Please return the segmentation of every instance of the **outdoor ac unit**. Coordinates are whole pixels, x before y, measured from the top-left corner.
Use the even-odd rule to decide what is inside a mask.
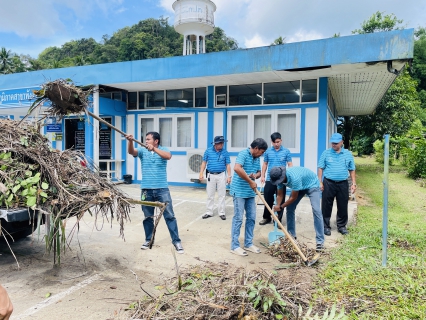
[[[195,149],[196,150],[188,150],[187,153],[187,160],[186,158],[187,166],[187,177],[190,179],[198,179],[201,167],[201,165],[203,161],[204,151]]]

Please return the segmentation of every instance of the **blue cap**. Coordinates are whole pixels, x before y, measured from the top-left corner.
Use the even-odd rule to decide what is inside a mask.
[[[216,136],[214,139],[213,145],[214,144],[215,144],[227,142],[223,136]]]
[[[342,135],[338,133],[334,133],[331,137],[330,139],[330,143],[338,143],[342,141]]]

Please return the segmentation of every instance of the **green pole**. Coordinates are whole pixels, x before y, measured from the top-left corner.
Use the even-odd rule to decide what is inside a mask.
[[[383,217],[382,240],[382,266],[386,268],[387,262],[387,246],[388,224],[388,187],[389,180],[388,176],[389,170],[389,133],[384,136],[385,140],[384,145],[384,178],[383,183],[384,187],[383,202]]]

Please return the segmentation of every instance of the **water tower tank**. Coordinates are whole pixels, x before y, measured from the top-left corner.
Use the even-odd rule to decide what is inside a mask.
[[[195,53],[205,53],[205,36],[214,32],[214,13],[216,10],[216,6],[211,0],[176,0],[172,6],[175,12],[174,27],[176,31],[184,36],[183,55],[187,55]]]

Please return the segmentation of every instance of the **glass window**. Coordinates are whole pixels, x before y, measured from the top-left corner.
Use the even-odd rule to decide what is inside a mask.
[[[279,114],[278,117],[278,122],[277,126],[278,126],[277,131],[281,133],[282,139],[282,145],[286,148],[295,148],[296,146],[296,114]]]
[[[177,120],[177,147],[191,147],[191,117],[178,117]]]
[[[159,127],[160,141],[162,146],[168,147],[172,147],[172,138],[173,134],[172,127],[172,119],[171,117],[169,118],[160,118],[159,121]]]
[[[165,106],[164,101],[164,90],[160,90],[162,91],[147,91],[139,92],[139,109],[156,108],[160,108]]]
[[[206,107],[207,105],[207,88],[205,87],[201,88],[196,88],[195,91],[195,107]]]
[[[128,98],[127,109],[130,110],[136,110],[137,108],[137,92],[128,92]]]
[[[248,146],[247,140],[248,122],[248,116],[246,115],[235,115],[231,117],[231,147],[235,147],[244,148]]]
[[[140,141],[143,142],[145,141],[146,134],[149,132],[155,131],[154,128],[154,119],[152,118],[142,118],[141,121],[141,134]]]
[[[226,106],[227,104],[227,86],[218,86],[216,87],[215,88],[215,100],[216,106]]]
[[[112,98],[113,100],[122,101],[122,93],[120,92],[112,92]]]
[[[99,92],[99,96],[100,98],[104,98],[111,99],[111,93],[109,92]]]
[[[216,86],[215,89],[215,95],[222,94],[227,94],[227,86]]]
[[[229,106],[250,105],[262,105],[262,84],[246,84],[248,85],[229,86]]]
[[[264,104],[269,104],[300,103],[300,81],[289,81],[287,82],[265,83],[264,86]]]
[[[194,89],[190,88],[189,89],[169,90],[165,91],[167,92],[167,98],[166,107],[171,108],[175,107],[184,108],[192,108],[193,106],[193,90]]]
[[[254,139],[259,138],[263,138],[268,144],[270,140],[271,130],[271,115],[254,115]]]
[[[316,102],[317,100],[317,79],[313,79],[315,80],[302,80],[302,102]]]

